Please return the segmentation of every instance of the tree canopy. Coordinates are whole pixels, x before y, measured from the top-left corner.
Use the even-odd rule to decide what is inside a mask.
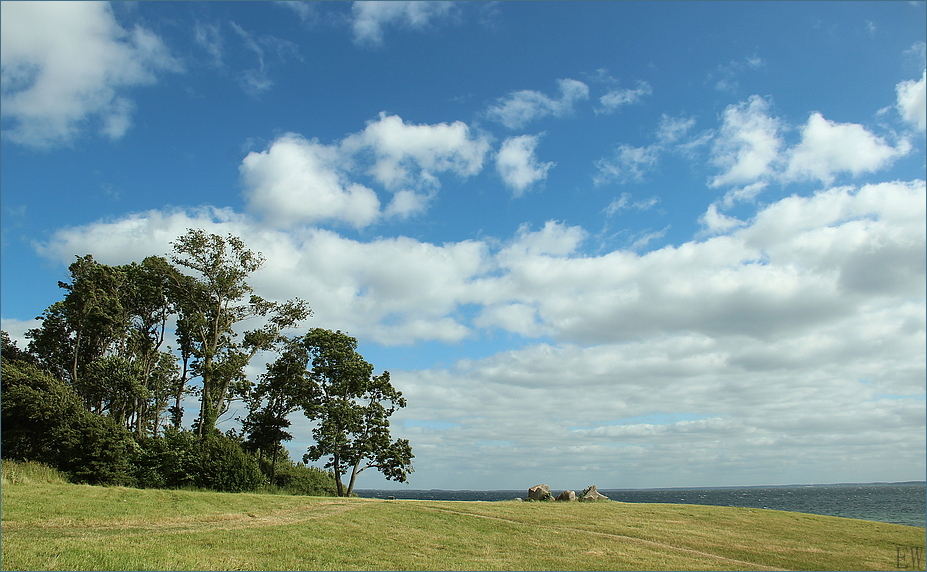
[[[280,443],[289,439],[290,415],[301,411],[315,423],[317,444],[310,447],[303,461],[329,456],[333,493],[351,495],[357,474],[368,468],[377,468],[389,479],[404,481],[412,468],[409,441],[390,439],[388,417],[406,402],[390,383],[388,372],[373,376],[373,367],[356,352],[356,340],[344,334],[316,328],[301,336],[286,338],[285,331],[296,327],[313,313],[304,300],[270,301],[255,294],[247,279],[264,264],[263,254],[249,250],[240,238],[191,229],[173,241],[170,257],[149,256],[140,263],[114,266],[98,263],[91,255],[79,256],[69,267],[70,281],[58,283],[65,295],[42,313],[40,326],[27,332],[28,348],[21,349],[3,332],[2,456],[50,463],[86,481],[151,486],[207,486],[238,490],[256,485],[255,468],[269,456],[272,487],[279,459],[283,464],[283,481],[302,490],[328,491],[324,475],[297,471]],[[242,400],[249,408],[240,432],[219,433],[216,424],[234,400]],[[246,375],[246,366],[262,350],[279,354],[255,384]],[[200,408],[190,432],[182,427],[184,396],[197,394]],[[351,480],[346,488],[340,478],[347,473]],[[242,329],[246,319],[257,327]]]
[[[351,496],[358,474],[369,468],[375,468],[390,480],[405,482],[409,473],[413,472],[412,461],[413,456],[408,439],[391,439],[389,417],[398,409],[406,406],[406,401],[390,382],[389,372],[373,375],[374,368],[357,351],[357,340],[341,332],[314,328],[304,336],[290,340],[277,362],[268,366],[269,370],[284,371],[286,376],[302,387],[300,394],[301,405],[306,417],[316,423],[313,435],[316,443],[308,448],[304,461],[327,458],[326,467],[334,471],[339,496]],[[348,483],[346,487],[341,479],[348,474]],[[302,364],[298,370],[294,364]]]

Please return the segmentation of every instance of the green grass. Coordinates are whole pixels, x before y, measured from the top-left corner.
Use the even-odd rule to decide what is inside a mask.
[[[46,465],[30,461],[23,462],[6,460],[0,461],[0,469],[2,469],[2,486],[17,484],[31,484],[46,483],[63,484],[68,482],[67,476],[57,470]]]
[[[738,570],[752,569],[871,570],[896,568],[896,546],[924,548],[925,528],[766,510],[667,504],[585,503],[458,502],[329,498],[95,487],[80,484],[4,481],[2,496],[2,569],[7,570],[485,570],[606,570],[641,569]]]

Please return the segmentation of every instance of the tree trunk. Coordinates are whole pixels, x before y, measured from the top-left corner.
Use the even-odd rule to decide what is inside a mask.
[[[74,352],[72,362],[71,381],[72,385],[77,391],[78,385],[78,355],[79,357],[82,328],[77,330],[74,348]],[[86,392],[85,394],[81,397],[86,397]]]
[[[270,478],[271,485],[275,485],[275,469],[277,457],[278,447],[279,449],[279,442],[274,448],[272,459],[271,475]]]
[[[357,476],[363,469],[359,468],[361,463],[363,459],[360,459],[355,465],[352,469],[352,472],[347,491],[345,495],[349,497],[353,492]]]
[[[343,497],[347,495],[344,494],[344,487],[342,483],[339,459],[338,455],[336,454],[333,459],[333,470],[336,482],[337,493],[339,497]]]
[[[204,362],[202,375],[203,385],[201,396],[201,407],[198,428],[198,436],[202,438],[204,435],[208,435],[215,426],[215,416],[213,415],[212,396],[212,372],[210,371],[212,364],[212,356],[207,356]]]
[[[182,365],[182,372],[175,396],[175,409],[176,415],[174,421],[174,428],[180,430],[182,423],[182,419],[181,406],[183,394],[187,380],[189,361],[189,355],[185,353],[182,356],[183,367]]]

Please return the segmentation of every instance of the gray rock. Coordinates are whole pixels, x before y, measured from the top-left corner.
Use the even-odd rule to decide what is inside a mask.
[[[532,487],[528,489],[528,493],[527,500],[552,500],[553,498],[550,492],[550,487],[545,484],[541,484]]]
[[[565,501],[569,502],[578,500],[575,492],[570,490],[566,490],[556,497],[556,501]]]
[[[583,501],[589,501],[610,500],[604,495],[603,495],[596,490],[596,486],[592,484],[580,500]]]

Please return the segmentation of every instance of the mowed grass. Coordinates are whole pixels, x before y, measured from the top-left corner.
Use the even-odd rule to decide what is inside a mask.
[[[329,498],[134,489],[37,482],[4,483],[2,494],[2,570],[611,570],[636,569],[737,570],[760,569],[832,570],[896,570],[898,547],[919,547],[923,555],[925,528],[766,510],[667,504],[586,503],[458,502]]]

